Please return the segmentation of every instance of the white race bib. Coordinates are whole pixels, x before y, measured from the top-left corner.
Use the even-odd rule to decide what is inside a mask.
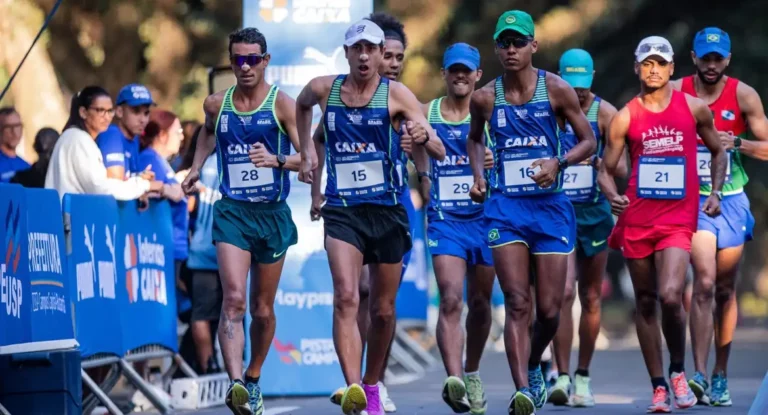
[[[371,160],[369,161],[360,161],[345,163],[336,163],[336,170],[337,189],[340,190],[365,188],[384,184],[383,160]]]
[[[641,156],[639,160],[638,173],[638,196],[643,198],[666,199],[682,199],[685,195],[685,158],[682,156],[661,156],[657,157],[653,156]]]
[[[531,167],[531,164],[539,158],[535,159],[509,160],[503,162],[504,176],[504,181],[506,186],[522,186],[537,185],[531,178],[541,170],[539,166]]]
[[[711,154],[707,147],[699,144],[697,154],[697,170],[700,184],[711,184]],[[731,155],[728,151],[727,156],[725,183],[729,183],[731,179]]]
[[[591,165],[579,164],[567,168],[563,177],[563,188],[566,190],[591,190],[594,182],[594,169]]]
[[[463,175],[465,176],[454,176],[440,177],[438,178],[439,184],[439,197],[440,201],[466,201],[470,200],[470,190],[474,183],[473,176]]]
[[[228,165],[229,183],[231,189],[258,187],[274,184],[274,172],[272,168],[257,168],[253,163],[240,163]]]

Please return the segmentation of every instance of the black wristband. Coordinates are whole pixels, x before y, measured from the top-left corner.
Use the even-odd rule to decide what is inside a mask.
[[[431,173],[427,172],[418,172],[417,176],[419,184],[420,182],[421,184],[423,176],[424,177],[428,178],[432,181],[432,177]]]

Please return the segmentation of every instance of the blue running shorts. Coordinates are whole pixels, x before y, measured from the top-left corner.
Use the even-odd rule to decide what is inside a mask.
[[[451,220],[440,220],[430,221],[427,229],[429,251],[432,256],[449,255],[464,259],[469,265],[493,266],[491,251],[487,244],[484,218],[479,217],[472,220],[465,221]]]
[[[739,246],[753,239],[753,229],[755,220],[750,210],[750,203],[746,194],[742,191],[741,193],[724,197],[720,203],[721,207],[721,214],[715,218],[710,217],[700,210],[698,216],[698,230],[711,232],[717,237],[717,248],[722,249]],[[705,201],[707,196],[700,196],[700,207]]]
[[[485,212],[485,227],[487,234],[487,241],[490,248],[495,248],[513,243],[522,243],[526,245],[532,254],[542,255],[551,254],[569,254],[574,250],[576,238],[576,221],[574,209],[568,197],[561,192],[541,195],[511,197],[495,192],[486,203]]]

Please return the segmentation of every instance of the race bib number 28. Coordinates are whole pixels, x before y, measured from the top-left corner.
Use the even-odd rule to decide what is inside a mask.
[[[251,163],[240,163],[238,164],[233,164],[228,166],[230,188],[235,189],[267,186],[274,183],[274,171],[270,168],[257,168]]]

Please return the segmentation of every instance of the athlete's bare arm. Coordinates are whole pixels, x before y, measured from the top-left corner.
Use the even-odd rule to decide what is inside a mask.
[[[323,196],[321,188],[322,182],[322,176],[326,154],[324,123],[324,116],[321,116],[320,122],[313,135],[313,142],[317,156],[317,166],[312,175],[318,180],[313,180],[311,184],[311,192],[312,202],[310,212],[311,220],[315,221],[320,219],[320,211],[323,201]]]
[[[414,163],[417,173],[430,172],[430,166],[429,155],[426,150],[425,146],[417,146],[412,147],[411,157]],[[431,186],[431,180],[427,177],[419,177],[419,190],[425,205],[429,203]],[[422,114],[426,117],[428,117],[429,109],[429,104],[421,104]]]
[[[182,184],[182,188],[186,194],[191,194],[197,192],[195,184],[199,178],[199,172],[208,156],[215,150],[216,142],[215,132],[218,115],[222,105],[226,91],[221,91],[207,97],[203,104],[205,116],[205,122],[199,133],[192,165],[189,172]]]
[[[435,159],[440,161],[444,160],[446,154],[444,145],[428,122],[421,108],[421,104],[412,92],[406,87],[398,82],[392,81],[390,84],[390,105],[393,115],[399,115],[406,120],[406,133],[412,136],[413,142],[411,153],[418,152],[417,147],[423,147],[430,156]]]
[[[275,110],[278,121],[290,140],[292,145],[297,152],[286,157],[283,168],[292,171],[298,171],[300,166],[301,158],[299,152],[299,141],[296,127],[295,108],[295,101],[282,91],[278,91],[275,104]],[[278,168],[279,164],[277,160],[277,156],[268,152],[265,146],[258,143],[249,150],[249,157],[256,167],[261,167]]]
[[[314,172],[317,166],[317,156],[311,134],[312,113],[314,105],[321,104],[321,109],[325,112],[325,103],[329,95],[335,76],[325,76],[312,79],[308,85],[303,88],[296,101],[296,120],[301,158],[301,165],[299,171],[299,180],[303,182],[311,184],[313,180]]]
[[[491,81],[480,89],[473,92],[470,102],[470,129],[467,141],[467,152],[474,179],[474,183],[470,193],[472,200],[478,203],[482,203],[486,195],[486,183],[484,175],[484,165],[486,149],[486,142],[485,129],[487,124],[490,120],[495,98],[495,81]]]
[[[713,190],[717,191],[721,190],[724,183],[727,163],[727,155],[726,151],[721,144],[718,133],[714,126],[714,121],[712,113],[707,104],[701,99],[686,95],[686,99],[697,123],[697,133],[711,153],[712,157],[711,177]]]
[[[740,109],[746,119],[750,131],[757,141],[743,140],[739,152],[760,160],[768,160],[768,121],[760,97],[754,88],[739,81],[737,89],[737,97]],[[732,142],[734,137],[730,137],[730,142],[724,142],[727,149],[734,147]]]
[[[603,192],[609,200],[613,200],[618,194],[615,182],[613,176],[609,175],[607,171],[603,166],[602,160],[598,159],[596,165],[598,169],[598,175],[597,179],[600,187]],[[601,137],[606,137],[607,132],[611,121],[617,112],[616,108],[611,104],[604,100],[600,104],[598,115],[598,127],[601,132]],[[620,157],[616,171],[617,176],[621,177],[625,177],[627,173],[627,166],[626,157]]]
[[[619,171],[619,163],[624,156],[625,140],[628,130],[630,122],[630,113],[628,108],[624,106],[612,119],[605,137],[605,149],[601,169],[601,173],[608,175],[608,179],[613,184],[613,178]],[[629,204],[629,200],[626,195],[619,195],[616,193],[609,195],[612,189],[615,191],[615,183],[613,188],[606,188],[604,185],[604,179],[598,183],[611,204],[612,213],[619,216]]]
[[[566,119],[571,125],[579,142],[569,151],[565,155],[569,165],[574,165],[579,163],[594,154],[597,147],[596,139],[593,131],[580,105],[577,94],[573,88],[559,77],[551,73],[547,73],[546,81],[551,104],[557,115]]]

